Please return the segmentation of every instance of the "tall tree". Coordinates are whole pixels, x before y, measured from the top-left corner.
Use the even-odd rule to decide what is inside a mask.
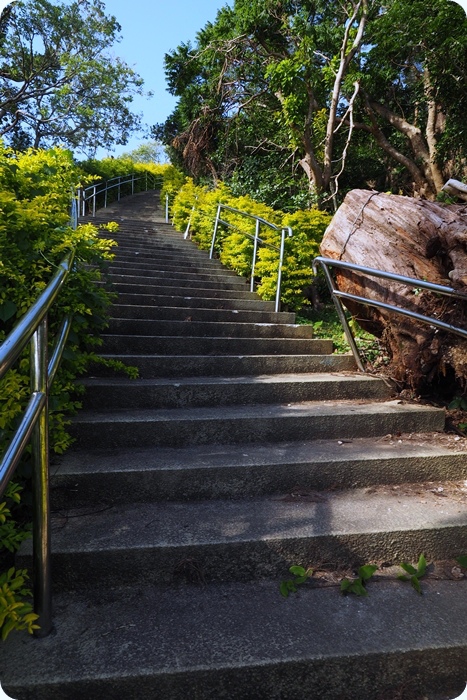
[[[434,199],[448,176],[463,174],[467,135],[463,121],[467,106],[467,20],[461,7],[445,0],[235,0],[234,7],[221,9],[215,22],[198,33],[196,46],[183,44],[165,57],[169,90],[180,99],[175,112],[158,134],[172,146],[172,154],[195,176],[210,173],[214,179],[256,169],[265,182],[272,182],[268,167],[296,173],[298,164],[306,175],[310,191],[321,205],[336,204],[341,191],[370,181],[388,183],[393,190]],[[375,172],[374,166],[363,182],[355,182],[355,176],[368,167],[370,153],[381,172]]]
[[[220,154],[219,146],[230,156],[244,156],[246,149],[257,152],[274,150],[288,166],[290,156],[306,173],[310,191],[318,198],[336,189],[335,182],[343,168],[348,146],[346,118],[351,111],[357,92],[352,73],[355,60],[360,51],[373,0],[350,2],[315,0],[236,0],[233,10],[226,7],[219,13],[215,24],[209,24],[198,35],[196,48],[182,45],[166,57],[166,71],[170,90],[181,99],[170,125],[178,130],[171,144],[180,152],[190,170],[194,142],[211,167]],[[251,141],[242,140],[242,148],[238,149],[239,135],[245,140],[246,133]]]
[[[379,12],[369,28],[367,40],[370,44],[361,73],[361,114],[363,121],[355,125],[370,134],[393,162],[405,170],[407,193],[413,193],[433,199],[440,190],[447,178],[455,174],[461,178],[466,168],[463,161],[467,146],[467,132],[465,128],[465,115],[467,108],[467,21],[464,10],[454,3],[440,0],[392,0],[382,4]]]
[[[40,147],[59,143],[92,155],[98,146],[108,148],[115,144],[125,144],[130,134],[141,126],[139,117],[132,113],[130,107],[134,95],[142,93],[142,79],[123,61],[111,54],[110,49],[119,38],[120,26],[114,16],[107,16],[102,0],[74,0],[70,3],[52,2],[48,0],[17,0],[2,20],[0,40],[0,135],[15,145]]]

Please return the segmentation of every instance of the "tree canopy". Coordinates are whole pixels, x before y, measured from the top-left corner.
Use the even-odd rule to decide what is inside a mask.
[[[295,202],[306,190],[308,201],[334,207],[348,188],[376,184],[381,188],[434,198],[446,178],[463,174],[466,132],[462,120],[467,104],[467,20],[461,7],[445,0],[235,0],[233,6],[220,10],[215,21],[198,32],[195,45],[183,43],[164,57],[169,91],[179,98],[175,111],[163,125],[159,125],[152,131],[168,145],[172,158],[192,176],[243,182],[259,191],[266,181],[274,197],[280,188]]]
[[[63,3],[47,0],[18,0],[4,10],[0,25],[0,136],[16,147],[43,147],[60,144],[92,155],[98,146],[108,148],[115,144],[125,144],[130,134],[140,127],[140,118],[131,112],[131,103],[134,96],[142,93],[142,79],[123,61],[112,54],[111,49],[119,39],[121,29],[115,17],[106,15],[104,3],[100,0],[75,0]]]

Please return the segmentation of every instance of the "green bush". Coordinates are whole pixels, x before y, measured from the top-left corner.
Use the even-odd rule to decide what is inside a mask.
[[[112,257],[113,242],[99,237],[97,228],[89,223],[73,230],[70,225],[70,206],[73,187],[86,177],[74,162],[71,153],[60,149],[38,150],[16,153],[0,144],[0,343],[4,339],[48,284],[57,266],[71,250],[75,250],[75,265],[48,316],[51,343],[65,313],[74,314],[68,343],[53,385],[49,402],[50,448],[57,453],[63,452],[72,442],[67,430],[71,415],[80,405],[77,378],[97,358],[96,351],[101,343],[100,336],[107,323],[107,309],[112,296],[96,283],[101,279],[101,271]],[[5,499],[0,504],[0,557],[9,570],[0,576],[0,627],[4,639],[13,628],[33,630],[34,614],[29,603],[22,599],[30,594],[25,584],[26,573],[10,567],[9,558],[28,534],[27,513],[31,498],[28,486],[31,473],[30,448],[27,448],[15,475],[16,485],[9,484]],[[15,365],[0,382],[0,450],[3,454],[22,415],[30,395],[29,362],[29,348],[25,348]],[[18,493],[24,485],[24,504],[19,504]]]
[[[181,231],[185,231],[189,221],[192,239],[203,249],[210,249],[218,203],[222,203],[240,211],[260,217],[280,228],[292,227],[293,237],[286,237],[281,290],[281,301],[291,309],[296,310],[309,303],[303,291],[311,284],[313,272],[311,267],[313,258],[319,253],[319,244],[331,219],[330,215],[315,209],[286,214],[254,200],[250,196],[233,197],[228,187],[222,183],[214,190],[197,186],[188,178],[175,197],[172,208],[174,227]],[[222,209],[221,217],[235,228],[219,226],[215,249],[223,264],[246,277],[250,277],[252,264],[253,242],[245,233],[251,236],[255,233],[255,220]],[[263,299],[275,299],[276,291],[281,233],[261,224],[260,237],[276,249],[260,245],[255,270],[256,290]]]

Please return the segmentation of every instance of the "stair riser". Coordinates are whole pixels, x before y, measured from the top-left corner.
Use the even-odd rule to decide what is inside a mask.
[[[67,509],[71,501],[75,507],[86,507],[101,503],[126,504],[130,493],[133,502],[168,502],[174,499],[185,502],[200,500],[234,499],[292,493],[299,488],[305,492],[338,488],[367,487],[382,484],[418,483],[442,480],[459,480],[466,477],[465,456],[410,457],[389,459],[373,459],[349,461],[339,460],[315,463],[310,454],[310,461],[302,463],[288,463],[245,466],[232,465],[204,468],[151,469],[136,469],[132,471],[120,471],[116,469],[110,473],[63,474],[59,472],[53,477],[51,497],[53,511]]]
[[[111,309],[112,316],[116,318],[125,318],[154,320],[183,321],[188,320],[200,322],[227,322],[231,321],[239,323],[260,323],[295,324],[295,314],[282,312],[282,313],[251,311],[243,311],[227,309],[210,309],[166,307],[155,306],[114,304]]]
[[[163,285],[157,284],[151,285],[112,281],[112,291],[119,293],[125,293],[172,297],[175,296],[210,298],[214,298],[236,300],[251,300],[259,302],[259,298],[255,293],[248,291],[225,289],[219,289],[215,287],[207,289],[196,287],[184,287],[182,291],[178,286]]]
[[[332,563],[333,570],[354,568],[372,561],[384,561],[395,565],[403,561],[417,561],[422,551],[429,561],[453,558],[465,550],[467,538],[467,524],[435,530],[428,529],[393,532],[377,532],[291,539],[284,538],[238,542],[213,542],[176,546],[170,545],[108,549],[92,552],[52,553],[52,565],[55,591],[92,588],[96,586],[135,585],[141,586],[193,582],[206,583],[245,582],[268,579],[280,580],[287,575],[289,567],[298,563],[311,567]],[[17,567],[31,568],[32,563],[29,557],[18,556]],[[293,504],[291,504],[291,517],[293,517]],[[148,527],[156,527],[153,522]]]
[[[115,319],[111,319],[107,333],[112,334],[137,336],[178,336],[228,338],[269,338],[312,339],[313,327],[308,325],[299,326],[283,324],[262,324],[246,323],[226,322],[198,322],[194,320],[175,321],[144,319]]]
[[[171,296],[157,296],[150,294],[136,294],[118,293],[118,304],[123,305],[165,307],[188,308],[215,310],[232,310],[274,313],[274,302],[269,302],[252,299],[205,298],[199,296],[195,298],[177,295]],[[295,315],[284,312],[280,313],[286,313],[287,318],[290,316],[295,319]]]
[[[252,356],[237,357],[228,355],[219,357],[198,355],[194,356],[161,356],[115,355],[116,359],[138,368],[142,378],[168,377],[235,376],[251,376],[257,374],[323,372],[356,371],[355,363],[352,356],[312,355]],[[97,376],[114,376],[114,371],[107,369],[100,364],[92,367],[92,375]]]
[[[227,276],[212,281],[212,278],[202,279],[201,276],[195,276],[191,279],[187,279],[183,276],[179,279],[161,273],[153,276],[133,275],[122,275],[110,273],[107,276],[109,282],[116,284],[120,283],[142,285],[177,287],[181,290],[188,287],[203,289],[231,290],[248,291],[247,281],[239,278],[231,278]]]
[[[162,261],[167,262],[167,264],[174,265],[178,263],[189,266],[197,265],[213,267],[220,269],[225,269],[217,258],[210,258],[208,252],[190,248],[186,249],[170,248],[163,246],[137,246],[133,247],[120,244],[111,251],[115,254],[115,260],[132,261],[139,264],[142,263],[147,264]]]
[[[205,270],[198,272],[192,270],[180,270],[180,267],[176,268],[167,268],[161,264],[156,265],[152,268],[143,268],[131,266],[124,266],[112,264],[110,268],[110,273],[114,276],[142,277],[145,280],[150,279],[167,278],[175,280],[194,281],[201,281],[224,282],[237,284],[241,285],[245,285],[245,278],[240,278],[233,274],[229,274],[219,270]]]
[[[133,270],[142,272],[152,273],[158,271],[171,271],[180,275],[210,275],[215,276],[222,275],[228,277],[237,277],[236,273],[215,264],[196,264],[187,260],[171,260],[157,257],[151,261],[148,260],[148,256],[144,255],[145,262],[138,262],[138,258],[134,259],[124,259],[120,256],[116,256],[116,258],[111,264],[112,271],[128,274]]]
[[[100,386],[87,385],[83,406],[88,409],[105,410],[112,406],[112,410],[127,409],[205,407],[212,405],[216,406],[278,403],[288,403],[306,401],[362,399],[375,400],[389,398],[387,387],[381,382],[370,382],[363,379],[353,379],[347,381],[299,382],[264,384],[256,383],[240,384],[233,381],[216,385],[160,386],[139,386],[132,384]]]
[[[382,690],[393,689],[393,699],[401,698],[400,687],[406,688],[410,678],[410,692],[419,692],[420,699],[437,690],[441,693],[439,697],[458,697],[464,686],[458,670],[467,667],[467,650],[462,646],[448,648],[402,651],[392,650],[385,654],[377,653],[358,656],[354,653],[336,658],[294,660],[293,662],[269,660],[256,666],[246,661],[234,668],[219,668],[155,674],[150,672],[129,678],[123,677],[99,677],[81,682],[57,682],[49,685],[38,678],[33,691],[18,685],[4,685],[4,690],[16,700],[81,700],[85,697],[109,700],[140,700],[147,698],[174,700],[253,700],[252,691],[254,687],[254,700],[295,700],[303,695],[304,686],[308,697],[323,700],[382,700]],[[385,693],[384,698],[392,697]]]
[[[163,262],[170,265],[195,266],[199,265],[203,267],[208,267],[229,272],[220,262],[217,258],[209,258],[209,254],[205,251],[200,251],[197,249],[181,249],[152,246],[138,246],[134,248],[120,245],[112,250],[115,255],[115,260],[131,261],[140,264],[149,264]]]
[[[117,422],[76,420],[70,430],[80,446],[94,445],[102,448],[160,446],[184,447],[192,445],[272,442],[320,439],[349,439],[357,437],[367,437],[406,432],[427,432],[441,430],[439,414],[412,412],[408,414],[401,413],[377,414],[366,413],[339,415],[337,410],[335,415],[289,416],[251,419],[240,417],[236,419],[208,419],[180,420],[174,419],[151,421],[127,421],[123,419]]]
[[[332,347],[332,341],[309,339],[238,338],[169,337],[145,336],[138,337],[129,335],[102,335],[103,341],[102,351],[106,353],[127,354],[142,354],[206,355],[210,354],[231,355],[263,355],[326,354]]]

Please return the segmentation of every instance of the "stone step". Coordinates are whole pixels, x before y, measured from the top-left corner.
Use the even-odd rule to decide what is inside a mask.
[[[355,361],[351,355],[310,354],[304,355],[246,355],[240,356],[224,355],[220,356],[202,355],[144,355],[117,354],[102,356],[106,359],[114,359],[131,366],[137,367],[142,378],[160,377],[213,376],[248,376],[266,374],[286,374],[293,373],[355,371]],[[94,365],[92,370],[93,376],[114,376],[114,371],[101,365]],[[330,348],[330,341],[325,341]]]
[[[111,406],[112,410],[121,409],[172,408],[258,404],[269,403],[284,403],[306,401],[352,399],[369,400],[387,399],[390,395],[389,387],[381,380],[368,376],[335,376],[313,373],[314,374],[244,377],[201,377],[170,379],[88,379],[81,382],[86,389],[83,405],[86,409],[102,411]]]
[[[141,285],[165,287],[178,287],[180,291],[184,288],[191,288],[225,290],[231,290],[248,291],[247,280],[237,277],[224,276],[219,279],[206,279],[202,276],[194,276],[188,280],[186,277],[172,277],[170,272],[166,275],[162,272],[153,276],[147,275],[140,275],[114,274],[110,271],[106,276],[111,283],[121,283],[137,285]]]
[[[165,266],[174,267],[180,266],[189,268],[222,270],[227,273],[236,274],[235,272],[224,267],[217,258],[210,259],[207,255],[194,256],[190,250],[182,255],[179,251],[170,252],[165,249],[154,251],[150,248],[140,251],[133,249],[121,249],[119,245],[119,248],[113,250],[115,256],[114,262],[118,264],[134,264],[140,266],[150,266],[161,263]]]
[[[229,583],[209,586],[197,585],[161,588],[150,585],[59,594],[56,598],[56,632],[43,640],[11,635],[3,650],[2,686],[7,694],[19,700],[82,700],[84,696],[109,700],[153,698],[211,700],[234,698],[238,700],[293,700],[304,695],[321,700],[377,700],[404,697],[408,682],[413,697],[440,698],[457,698],[465,687],[467,592],[467,581],[424,581],[424,595],[418,597],[409,585],[393,582],[369,582],[367,598],[340,595],[337,584],[320,588],[304,585],[298,594],[285,599],[279,595],[277,582]]]
[[[219,277],[239,278],[233,271],[226,270],[221,267],[206,265],[196,264],[189,264],[183,261],[174,261],[169,263],[164,260],[156,259],[152,262],[138,263],[132,261],[122,260],[119,258],[111,263],[110,270],[115,274],[139,274],[148,273],[152,276],[157,276],[158,272],[170,273],[174,275],[174,278],[183,277],[191,278],[199,275],[202,280],[205,277],[216,279]]]
[[[177,336],[181,338],[186,336],[202,338],[263,338],[286,339],[311,339],[313,335],[313,326],[305,325],[270,323],[240,323],[233,321],[225,322],[185,320],[180,321],[133,318],[113,318],[109,320],[108,334],[139,336]]]
[[[343,440],[358,437],[371,437],[404,432],[427,432],[444,430],[444,410],[394,401],[377,403],[365,402],[324,401],[273,405],[231,406],[206,408],[112,411],[82,411],[73,421],[71,431],[80,446],[98,445],[103,448],[114,447],[174,446],[181,447],[192,445],[278,442],[296,440],[329,439]]]
[[[422,552],[428,561],[453,559],[464,553],[467,534],[467,496],[459,491],[452,496],[446,491],[442,499],[429,488],[416,484],[395,490],[386,486],[358,489],[313,492],[301,497],[288,493],[238,500],[217,500],[189,502],[148,502],[88,505],[81,508],[69,507],[53,515],[52,565],[55,590],[91,588],[98,586],[176,584],[182,562],[195,562],[206,584],[234,581],[244,582],[287,577],[289,567],[295,564],[315,568],[331,563],[334,570],[354,569],[369,562],[384,562],[386,566],[406,561],[417,561]],[[17,557],[17,566],[31,568],[32,546],[30,540]]]
[[[294,313],[247,310],[229,309],[198,308],[142,304],[140,305],[119,303],[112,305],[111,312],[113,317],[120,318],[187,321],[227,322],[231,321],[245,323],[273,323],[294,324],[295,318]]]
[[[153,336],[137,336],[125,334],[117,335],[104,334],[100,336],[103,341],[102,351],[107,354],[119,354],[196,355],[233,355],[263,355],[267,354],[278,355],[308,354],[312,355],[332,353],[332,341],[318,339],[262,338],[242,337],[244,338],[230,337]]]
[[[220,262],[217,258],[209,258],[209,252],[200,250],[195,247],[184,246],[172,246],[162,243],[160,245],[155,243],[146,245],[139,244],[131,245],[120,244],[112,250],[117,261],[122,257],[125,259],[142,260],[161,260],[166,261],[170,264],[178,261],[184,264],[191,265],[195,264],[214,268],[228,270]]]
[[[256,295],[251,295],[252,298],[197,297],[176,295],[166,296],[159,296],[152,294],[134,294],[123,292],[118,292],[118,304],[137,307],[141,305],[144,306],[165,307],[177,307],[203,309],[225,309],[243,311],[274,312],[274,302],[259,300]],[[293,321],[296,317],[293,313]]]
[[[144,280],[152,279],[167,278],[174,280],[196,281],[225,282],[232,282],[244,286],[247,282],[247,280],[236,275],[227,273],[221,270],[193,271],[194,270],[187,271],[174,266],[168,269],[162,264],[153,267],[143,268],[132,266],[122,266],[112,263],[110,270],[111,276],[124,275],[132,278],[140,276]]]
[[[466,480],[467,441],[455,442],[454,436],[444,436],[445,446],[438,445],[437,435],[415,434],[403,434],[372,438],[357,438],[349,440],[323,440],[288,442],[268,444],[207,445],[182,448],[134,448],[74,450],[54,459],[52,487],[52,510],[67,509],[72,502],[77,507],[101,504],[127,503],[129,493],[133,502],[152,502],[173,500],[182,501],[226,499],[238,499],[285,493],[298,501],[316,498],[316,492],[324,490],[360,488],[378,485],[391,485],[396,496],[402,484],[421,483],[420,497],[431,488],[430,499],[439,482]]]
[[[221,290],[215,286],[209,288],[191,287],[188,286],[181,288],[177,285],[173,286],[158,283],[150,284],[130,283],[123,278],[122,281],[113,280],[111,289],[119,293],[124,293],[172,297],[177,296],[206,298],[240,300],[244,299],[259,302],[261,301],[257,294],[246,289],[238,288],[234,290],[226,288]]]

